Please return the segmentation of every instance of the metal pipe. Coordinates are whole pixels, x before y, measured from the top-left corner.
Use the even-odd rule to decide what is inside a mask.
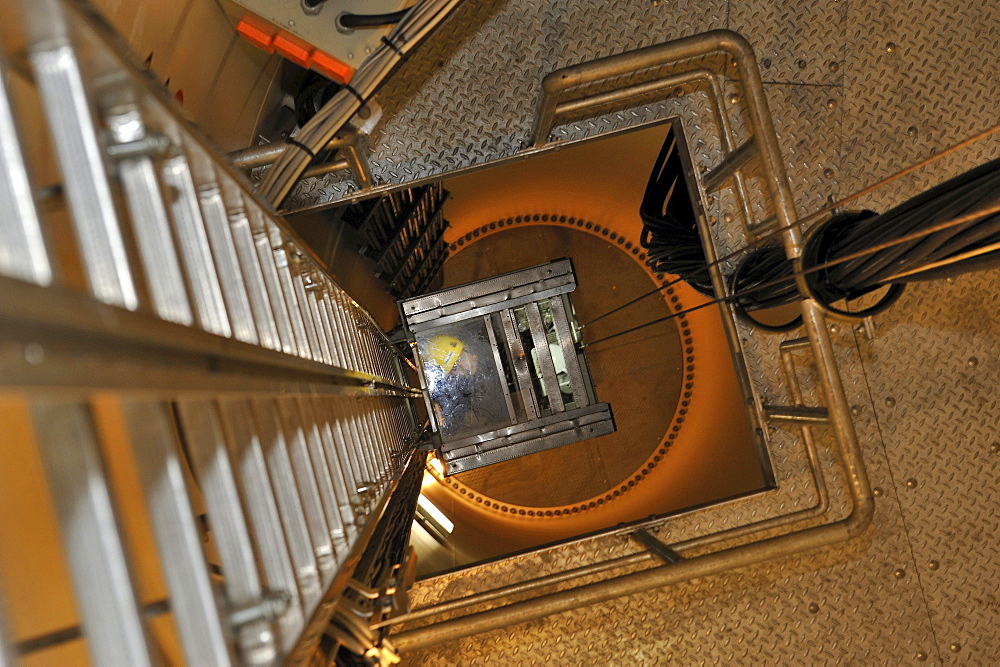
[[[612,599],[715,574],[799,552],[845,541],[862,533],[870,523],[874,509],[867,478],[862,469],[860,473],[850,470],[851,490],[855,506],[848,517],[840,521],[691,559],[556,593],[393,635],[392,640],[395,646],[403,650],[414,650],[441,642],[493,630]],[[860,458],[856,440],[845,455]]]
[[[757,155],[756,145],[752,137],[730,152],[728,152],[720,163],[703,177],[704,188],[709,192],[714,192],[721,188],[724,183],[753,160]]]
[[[532,130],[532,146],[546,143],[548,131],[556,114],[558,95],[569,89],[672,62],[676,62],[714,53],[729,51],[733,44],[744,38],[730,31],[718,30],[603,58],[555,71],[543,78],[541,95]]]
[[[690,83],[712,77],[712,73],[708,70],[694,70],[634,85],[560,103],[556,105],[554,117],[587,110],[604,105],[622,102],[626,100],[656,93]]]
[[[642,552],[576,568],[555,574],[516,583],[442,603],[417,609],[407,614],[400,615],[374,624],[372,628],[377,628],[404,623],[490,601],[527,592],[582,577],[594,575],[615,568],[640,564],[649,560],[654,556],[649,552]]]
[[[243,149],[230,153],[229,157],[234,166],[243,169],[249,169],[273,164],[281,154],[285,151],[289,144],[285,141],[281,141]],[[357,141],[357,133],[342,131],[327,143],[322,150],[340,149]]]
[[[826,408],[820,407],[798,406],[777,406],[765,405],[764,410],[765,414],[770,422],[804,424],[825,424],[829,422],[828,412]]]
[[[350,168],[348,160],[344,158],[311,166],[303,172],[303,177],[312,177],[343,170]]]

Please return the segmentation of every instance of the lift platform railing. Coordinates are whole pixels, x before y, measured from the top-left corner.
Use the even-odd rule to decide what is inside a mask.
[[[392,491],[411,458],[418,429],[410,401],[421,394],[410,386],[401,357],[366,311],[339,287],[285,223],[180,115],[174,102],[135,63],[110,29],[81,2],[33,0],[8,5],[0,63],[0,205],[0,384],[24,405],[48,483],[81,620],[78,630],[94,663],[139,665],[161,662],[137,583],[130,543],[122,529],[122,508],[107,461],[109,448],[130,447],[166,588],[178,641],[189,664],[271,663],[309,656]],[[12,637],[0,609],[0,661],[75,633],[32,638]],[[100,420],[109,405],[124,426],[114,443]]]
[[[698,187],[692,198],[702,204],[698,223],[738,376],[753,424],[763,432],[767,426],[797,425],[816,491],[816,505],[665,545],[643,531],[646,526],[608,529],[607,534],[630,533],[647,551],[430,605],[391,619],[381,625],[399,624],[479,606],[480,610],[418,627],[409,626],[391,638],[401,650],[414,650],[439,642],[496,629],[599,602],[847,540],[862,533],[870,523],[874,508],[872,494],[826,323],[826,312],[801,285],[803,333],[782,342],[771,336],[759,344],[773,346],[782,363],[789,404],[767,405],[750,384],[741,339],[759,332],[740,332],[720,260],[720,240],[706,216],[711,196],[727,190],[735,198],[747,245],[766,234],[777,234],[788,258],[797,261],[802,251],[802,233],[752,47],[740,35],[727,31],[713,31],[557,70],[544,77],[529,145],[522,154],[541,152],[551,147],[550,134],[561,118],[595,116],[610,107],[627,107],[629,102],[684,95],[693,85],[706,94],[719,136],[721,160],[698,175],[691,175]],[[817,426],[829,427],[835,438],[839,475],[848,491],[851,505],[847,517],[834,516],[811,431]],[[624,566],[659,560],[661,565],[523,600],[522,594]],[[805,406],[792,355],[802,350],[811,351],[814,376],[825,405]],[[750,191],[747,181],[752,169],[760,178],[770,215],[758,220],[750,203],[758,193]],[[750,134],[739,143],[734,127],[740,121]],[[658,530],[683,515],[648,522]],[[518,602],[482,609],[484,603],[517,598]],[[731,82],[738,82],[743,94],[723,95]],[[736,118],[740,106],[746,113]]]

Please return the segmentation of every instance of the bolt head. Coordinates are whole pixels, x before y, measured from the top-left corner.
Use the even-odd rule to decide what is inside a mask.
[[[819,605],[817,603],[813,602],[808,605],[808,611],[813,614],[818,613],[819,609]]]
[[[891,53],[895,51],[897,47],[896,48],[896,44],[892,42],[888,42],[886,45],[885,50],[887,53]]]
[[[831,61],[828,65],[829,70],[832,72],[836,72],[838,71],[840,67],[840,63],[837,61]]]
[[[832,110],[833,109],[837,108],[838,104],[837,100],[832,98],[827,100],[826,105],[827,108]]]
[[[912,478],[911,478],[906,481],[906,486],[911,489],[916,488],[918,483],[916,479]]]
[[[897,568],[893,573],[893,576],[898,579],[900,579],[904,578],[906,574],[905,569],[901,568]]]
[[[883,494],[883,490],[879,487],[875,487],[872,492],[874,497],[881,497]]]
[[[974,367],[978,366],[980,360],[976,357],[970,357],[967,361],[967,365],[970,367]]]
[[[915,659],[922,662],[927,660],[928,659],[928,655],[926,652],[922,651],[918,651],[915,655]]]
[[[939,570],[940,566],[940,562],[936,560],[932,560],[928,562],[928,568],[933,571]]]
[[[896,400],[892,397],[887,397],[885,400],[885,405],[889,407],[891,407],[895,406],[896,402]]]
[[[952,652],[957,653],[961,650],[961,646],[959,643],[955,642],[949,646],[949,648]]]

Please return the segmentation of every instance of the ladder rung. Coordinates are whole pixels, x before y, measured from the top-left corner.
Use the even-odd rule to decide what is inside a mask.
[[[300,583],[300,591],[305,603],[310,605],[317,603],[321,591],[317,562],[289,455],[282,436],[273,417],[273,407],[269,399],[257,399],[249,403],[253,411],[264,456],[289,546],[290,554],[296,569],[296,577]]]
[[[87,639],[88,650],[95,664],[151,665],[153,661],[114,507],[100,455],[94,423],[89,407],[84,403],[37,400],[31,407],[41,457],[47,475]]]
[[[159,401],[122,401],[122,408],[135,455],[137,469],[143,486],[164,573],[170,594],[170,603],[188,664],[211,664],[218,665],[234,662],[228,624],[224,622],[218,599],[210,578],[200,532],[191,503],[169,406]]]
[[[265,586],[268,591],[286,593],[289,597],[289,606],[278,620],[282,647],[285,652],[293,646],[303,627],[306,610],[302,610],[297,580],[282,527],[260,444],[247,402],[239,400],[220,400],[217,404],[226,441],[235,469],[237,484],[249,522],[250,534],[258,550]]]
[[[185,400],[177,403],[182,432],[193,470],[203,495],[211,529],[218,552],[224,578],[224,588],[230,609],[251,608],[261,603],[265,593],[258,570],[254,547],[248,529],[216,408],[211,402],[203,400]],[[256,663],[273,661],[277,654],[273,637],[266,619],[256,619],[234,629],[243,660]]]

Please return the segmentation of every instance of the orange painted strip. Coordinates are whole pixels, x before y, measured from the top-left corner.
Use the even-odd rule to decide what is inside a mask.
[[[280,31],[274,38],[273,42],[275,50],[283,56],[300,66],[308,68],[313,49],[311,45],[304,41],[284,31]]]
[[[273,43],[275,33],[275,29],[270,24],[256,16],[248,13],[241,18],[237,25],[237,30],[240,35],[259,48],[269,53],[274,53],[275,49]]]
[[[311,55],[312,69],[336,82],[344,84],[348,83],[351,79],[355,69],[342,61],[320,50],[317,50]]]

